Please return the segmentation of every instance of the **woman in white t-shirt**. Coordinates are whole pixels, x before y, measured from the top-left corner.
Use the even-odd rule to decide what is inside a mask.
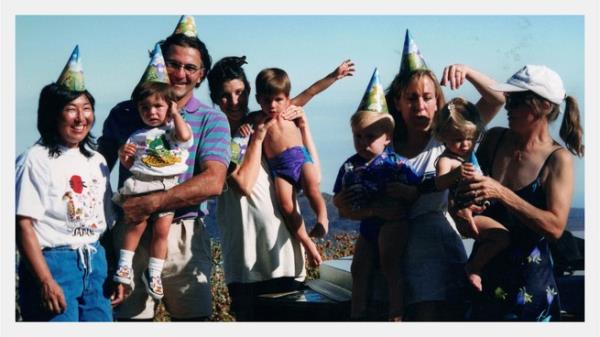
[[[89,134],[94,122],[94,98],[82,85],[74,90],[72,85],[59,79],[59,83],[52,83],[43,88],[40,95],[37,126],[41,137],[35,144],[17,158],[16,171],[16,222],[17,243],[20,253],[19,276],[19,302],[22,318],[26,321],[113,321],[110,299],[104,289],[104,284],[107,277],[107,265],[104,250],[98,241],[103,232],[112,224],[111,191],[109,183],[109,170],[103,157],[94,150],[93,136]]]
[[[292,291],[302,286],[306,273],[303,249],[298,240],[288,231],[276,201],[273,183],[269,176],[268,165],[262,155],[262,142],[271,123],[260,117],[254,119],[252,114],[248,114],[248,99],[250,92],[250,86],[242,66],[245,62],[245,57],[226,57],[215,64],[208,76],[211,99],[227,116],[232,134],[232,156],[226,185],[218,200],[217,219],[220,232],[226,282],[231,300],[231,310],[238,321],[261,320],[270,320],[274,318],[261,316],[254,308],[257,296],[261,294]],[[303,105],[315,95],[341,78],[351,75],[354,70],[352,61],[347,60],[327,76],[293,99],[294,104]],[[308,125],[301,108],[294,106],[286,112],[287,118],[296,120],[305,138],[310,133],[306,132]],[[255,126],[252,136],[243,136],[240,129],[246,129],[246,133],[250,133],[251,123]],[[314,155],[315,163],[318,159]]]

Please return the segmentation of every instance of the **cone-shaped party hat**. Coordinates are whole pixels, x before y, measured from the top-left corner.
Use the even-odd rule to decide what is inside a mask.
[[[58,79],[56,83],[62,85],[72,91],[86,91],[85,87],[84,80],[82,64],[81,62],[78,45],[76,45],[68,61]]]
[[[365,92],[357,109],[357,111],[371,111],[375,112],[388,113],[388,109],[385,97],[384,89],[380,81],[379,77],[379,73],[377,68],[375,68],[369,83]]]
[[[166,71],[166,67],[159,43],[156,43],[153,51],[150,57],[151,57],[150,61],[145,71],[140,80],[140,84],[146,82],[157,82],[169,84],[170,83],[168,75]]]
[[[403,52],[400,68],[400,74],[407,75],[418,69],[427,69],[426,63],[419,49],[407,28],[405,38]]]
[[[173,35],[178,34],[183,34],[189,37],[197,37],[198,35],[196,25],[193,16],[186,15],[182,15],[178,23],[174,32],[173,31]]]

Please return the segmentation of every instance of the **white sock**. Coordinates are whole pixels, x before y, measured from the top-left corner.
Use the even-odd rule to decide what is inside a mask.
[[[124,266],[128,266],[131,270],[132,266],[132,263],[134,255],[134,251],[124,250],[126,249],[121,249],[120,251],[120,255],[119,259],[118,264],[119,267]]]
[[[156,258],[152,257],[150,257],[148,267],[150,276],[153,277],[157,276],[160,277],[162,272],[165,260],[163,259]]]

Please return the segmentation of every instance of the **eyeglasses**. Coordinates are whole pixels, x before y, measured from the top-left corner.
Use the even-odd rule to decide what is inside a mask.
[[[199,71],[203,70],[204,68],[205,67],[201,67],[191,64],[182,64],[178,62],[169,60],[168,59],[165,63],[167,68],[172,70],[176,70],[178,71],[182,68],[187,75],[192,75]]]

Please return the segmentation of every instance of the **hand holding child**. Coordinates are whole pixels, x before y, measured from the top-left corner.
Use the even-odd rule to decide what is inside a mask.
[[[137,148],[136,144],[132,143],[127,143],[122,146],[121,147],[118,152],[119,158],[122,165],[128,169],[133,165],[135,153]]]

